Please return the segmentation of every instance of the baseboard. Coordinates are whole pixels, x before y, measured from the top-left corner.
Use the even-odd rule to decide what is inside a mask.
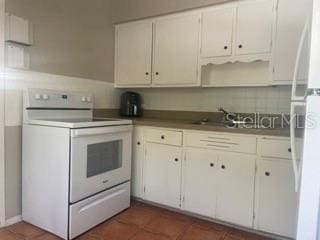
[[[16,216],[5,221],[5,226],[8,226],[22,221],[22,217],[23,216],[20,215]]]

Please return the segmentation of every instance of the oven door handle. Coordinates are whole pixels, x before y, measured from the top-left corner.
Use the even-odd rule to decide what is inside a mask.
[[[132,125],[125,125],[121,126],[113,126],[107,127],[91,128],[79,129],[71,130],[71,136],[72,138],[79,137],[83,137],[108,134],[114,133],[127,132],[133,131],[132,130]]]

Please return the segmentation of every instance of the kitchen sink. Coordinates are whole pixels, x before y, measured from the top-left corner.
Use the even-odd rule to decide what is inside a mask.
[[[228,127],[231,126],[227,124],[229,123],[221,122],[217,122],[207,121],[203,121],[199,120],[201,121],[196,121],[191,124],[198,125],[209,126],[224,127]]]
[[[191,124],[198,125],[217,125],[218,126],[223,124],[215,122],[203,121],[196,121]]]
[[[223,127],[231,129],[233,128],[236,129],[253,129],[262,130],[273,129],[271,128],[262,128],[261,126],[250,123],[240,122],[228,122],[224,121],[220,122],[207,121],[203,121],[199,120],[201,121],[196,121],[191,124],[195,125],[199,125],[217,127]]]

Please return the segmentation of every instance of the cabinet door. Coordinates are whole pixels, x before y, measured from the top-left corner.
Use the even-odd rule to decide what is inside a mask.
[[[290,161],[270,160],[261,160],[259,164],[259,178],[258,193],[259,193],[257,206],[258,208],[258,229],[264,231],[273,233],[289,237],[295,237],[298,205],[298,196],[295,192],[293,170]]]
[[[134,197],[138,198],[142,198],[143,196],[143,160],[144,156],[143,135],[143,128],[139,127],[135,127],[133,132],[132,151],[132,166],[131,187],[131,195]]]
[[[183,203],[184,210],[202,215],[204,216],[213,217],[215,216],[216,198],[217,171],[218,163],[218,158],[217,154],[213,151],[207,150],[205,149],[189,148],[186,151],[186,156],[184,166],[184,176],[183,180],[184,190],[184,205]]]
[[[201,57],[203,58],[212,57],[227,56],[231,55],[232,51],[232,43],[233,23],[235,12],[235,7],[230,8],[217,9],[203,13],[202,18],[202,36]]]
[[[122,85],[133,86],[146,85],[151,84],[151,70],[152,48],[152,21],[143,21],[145,22],[134,23],[117,26],[116,31],[116,47],[115,78],[115,84],[120,86]]]
[[[217,218],[228,222],[247,227],[252,227],[253,223],[254,189],[255,165],[255,156],[241,154],[225,153],[221,153],[219,156],[218,186],[217,201]]]
[[[146,152],[144,168],[145,199],[154,202],[168,206],[176,208],[180,208],[180,197],[181,189],[180,191],[181,181],[181,153],[181,148],[179,147],[150,143],[146,143]]]
[[[272,35],[273,30],[274,8],[274,1],[270,0],[260,0],[255,2],[240,3],[237,11],[237,18],[236,41],[236,47],[235,45],[237,55],[247,54],[251,54],[268,53],[271,51]]]
[[[312,0],[279,0],[278,6],[277,21],[277,31],[275,40],[274,59],[274,81],[292,81],[297,55],[298,48],[301,37],[302,32],[307,19],[307,15],[311,14]],[[299,72],[298,80],[301,80],[301,75],[306,75],[307,63],[304,67],[304,71]],[[308,62],[306,60],[308,56],[302,54],[302,59],[304,63]],[[308,52],[304,50],[303,52]]]
[[[160,19],[155,21],[155,35],[154,58],[154,70],[153,85],[175,85],[179,86],[190,85],[196,85],[198,82],[198,72],[197,74],[198,66],[199,44],[200,17],[197,13],[196,15],[186,15]]]

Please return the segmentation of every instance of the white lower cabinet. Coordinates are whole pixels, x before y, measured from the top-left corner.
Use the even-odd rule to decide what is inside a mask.
[[[257,226],[258,230],[277,234],[290,237],[295,237],[298,205],[298,196],[295,192],[293,171],[292,170],[291,162],[287,160],[271,159],[262,159],[259,161],[258,176],[258,189],[256,198],[257,208]]]
[[[243,226],[252,227],[253,223],[253,214],[255,163],[255,156],[248,155],[244,154],[228,153],[213,150],[192,148],[188,148],[185,153],[184,176],[183,175],[184,183],[184,210],[206,216],[215,218]]]
[[[133,132],[132,151],[132,159],[131,190],[131,195],[136,198],[143,198],[143,168],[144,150],[143,131],[144,127],[135,127]]]
[[[145,145],[146,151],[145,155],[144,174],[144,186],[145,194],[144,196],[146,200],[154,202],[175,208],[180,208],[181,188],[181,169],[182,163],[181,159],[182,153],[182,148],[180,147],[161,144],[146,142]]]
[[[183,209],[187,211],[209,217],[214,217],[215,213],[217,193],[217,185],[218,181],[217,176],[218,156],[216,152],[211,150],[192,148],[188,148],[185,152],[185,156],[183,176],[183,190],[184,194]]]
[[[247,227],[253,227],[254,186],[255,172],[255,156],[243,154],[229,153],[219,153],[219,160],[218,183],[219,181],[217,196],[217,209],[216,218],[239,225]]]
[[[291,163],[287,152],[289,147],[287,138],[270,138],[230,134],[220,134],[202,131],[187,131],[149,127],[140,127],[135,129],[133,156],[133,196],[174,208],[180,208],[184,211],[223,221],[237,225],[287,237],[294,237],[297,216],[298,198],[294,190],[294,178]],[[228,147],[221,149],[221,144],[238,145],[243,147]],[[206,142],[218,144],[219,149],[215,149]],[[199,144],[203,142],[208,145]]]

